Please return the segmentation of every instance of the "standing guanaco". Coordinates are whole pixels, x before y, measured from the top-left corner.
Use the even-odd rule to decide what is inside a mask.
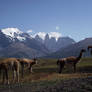
[[[13,79],[15,82],[15,77],[17,77],[17,82],[19,82],[19,63],[17,59],[15,58],[4,58],[6,59],[1,59],[0,64],[0,72],[2,72],[3,76],[3,83],[5,83],[5,78],[7,80],[7,84],[9,84],[9,74],[8,74],[10,69],[11,70],[13,71]]]
[[[21,66],[22,77],[24,77],[24,66],[27,65],[27,67],[30,73],[31,71],[32,73],[32,66],[35,64],[37,64],[37,59],[33,58],[35,59],[31,59],[24,58],[20,59],[16,59],[20,62]]]
[[[57,61],[57,65],[59,65],[59,74],[60,72],[61,74],[62,70],[66,64],[69,65],[69,64],[73,66],[74,68],[74,72],[76,72],[76,65],[81,58],[83,53],[83,52],[87,51],[84,49],[83,48],[80,52],[79,56],[77,57],[72,56],[70,57],[60,59]]]

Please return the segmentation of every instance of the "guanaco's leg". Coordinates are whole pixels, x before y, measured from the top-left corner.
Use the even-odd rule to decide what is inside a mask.
[[[32,69],[32,65],[31,68],[31,74],[33,72]]]
[[[16,74],[17,82],[19,82],[19,64],[17,62],[15,69]]]
[[[0,70],[0,79],[1,77],[1,68]]]
[[[17,82],[19,82],[19,70],[18,68],[16,72]]]
[[[21,68],[21,72],[22,74],[21,75],[23,79],[24,76],[24,64],[22,64]]]
[[[76,71],[76,64],[74,64],[74,74]]]
[[[13,68],[13,80],[15,83],[16,72]]]
[[[32,65],[30,65],[29,69],[29,73],[32,73]]]
[[[62,72],[61,65],[60,63],[59,65],[59,73],[61,73]]]
[[[9,70],[5,69],[6,81],[7,79],[7,84],[9,84],[9,80],[8,71]]]
[[[59,73],[61,73],[63,68],[64,68],[65,63],[63,62],[59,64]]]
[[[5,75],[5,70],[3,68],[2,73],[2,80],[3,78],[2,83],[4,84],[5,83],[5,79],[6,73]]]

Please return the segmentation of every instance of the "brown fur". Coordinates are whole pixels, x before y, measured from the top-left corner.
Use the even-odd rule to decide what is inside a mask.
[[[74,67],[74,72],[76,72],[76,65],[81,58],[82,57],[82,53],[86,51],[83,49],[80,51],[80,53],[78,57],[70,56],[72,57],[63,58],[58,60],[57,63],[59,66],[59,73],[61,73],[63,68],[64,68],[65,65],[69,65],[68,66],[70,65]]]
[[[16,58],[4,58],[6,59],[2,59],[0,62],[0,70],[3,74],[3,82],[4,84],[6,78],[8,85],[9,83],[9,78],[8,74],[9,70],[12,70],[13,72],[13,79],[15,82],[15,75],[16,75],[17,79],[17,82],[19,82],[19,63]],[[15,73],[16,73],[16,74],[15,74]]]
[[[22,59],[18,59],[19,63],[20,61],[21,67],[22,77],[24,77],[24,66],[27,66],[27,69],[30,71],[28,72],[32,72],[32,65],[36,64],[36,61],[38,60],[34,59],[33,60],[24,58]]]

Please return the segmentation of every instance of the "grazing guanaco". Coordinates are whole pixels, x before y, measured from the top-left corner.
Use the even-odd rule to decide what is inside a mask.
[[[61,74],[62,70],[66,64],[69,65],[69,64],[73,66],[74,68],[74,72],[76,72],[76,65],[81,58],[84,51],[85,52],[87,50],[82,49],[80,52],[79,56],[77,57],[72,56],[70,57],[59,59],[58,58],[57,65],[59,65],[59,74],[60,72]]]
[[[21,69],[22,77],[24,77],[24,66],[27,65],[27,67],[30,73],[32,72],[32,65],[37,64],[37,59],[33,58],[35,59],[30,59],[25,58],[21,59],[16,59],[20,62],[21,66]]]
[[[2,59],[0,62],[0,72],[2,72],[3,76],[3,83],[5,83],[5,78],[7,80],[7,84],[9,84],[9,74],[8,76],[9,70],[12,70],[13,72],[13,79],[15,82],[15,77],[17,77],[17,82],[19,82],[19,63],[17,59],[15,58],[4,58],[6,59]]]

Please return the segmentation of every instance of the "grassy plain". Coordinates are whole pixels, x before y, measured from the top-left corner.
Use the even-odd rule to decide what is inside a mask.
[[[1,90],[0,92],[8,92],[8,89],[11,92],[16,92],[17,89],[17,92],[76,92],[80,91],[79,92],[83,91],[84,92],[88,92],[86,91],[91,92],[92,90],[92,58],[82,58],[80,62],[77,65],[77,72],[75,73],[73,73],[73,68],[71,67],[66,68],[68,67],[66,67],[64,68],[62,73],[60,74],[58,74],[58,66],[56,64],[57,59],[40,59],[38,60],[38,64],[33,66],[33,73],[29,74],[28,71],[25,71],[25,74],[23,80],[20,76],[20,83],[13,84],[11,78],[12,76],[10,72],[10,78],[11,84],[9,85],[0,85],[0,90]],[[79,89],[77,88],[78,86],[79,88]]]

